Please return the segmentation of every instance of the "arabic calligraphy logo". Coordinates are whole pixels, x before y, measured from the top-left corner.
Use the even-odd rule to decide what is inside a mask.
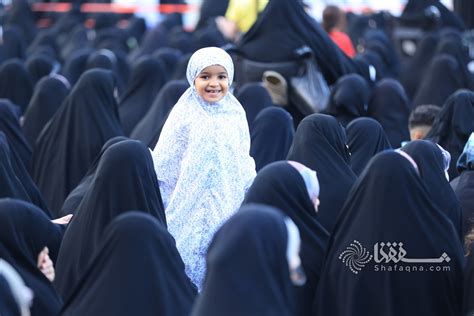
[[[403,247],[404,244],[401,242],[382,242],[374,244],[374,261],[377,263],[388,263],[392,262],[396,264],[400,262],[407,263],[437,263],[450,262],[451,258],[444,252],[439,258],[406,258],[407,252]]]
[[[354,274],[358,274],[366,264],[372,260],[372,256],[369,251],[365,248],[357,240],[353,240],[355,241],[349,245],[339,256],[339,258]]]

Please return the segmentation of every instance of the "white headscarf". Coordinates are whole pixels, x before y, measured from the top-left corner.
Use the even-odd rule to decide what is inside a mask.
[[[189,60],[186,73],[187,80],[191,87],[194,87],[194,82],[197,77],[206,67],[214,65],[219,65],[225,68],[228,74],[229,86],[231,86],[233,79],[234,71],[234,67],[232,59],[228,53],[221,49],[216,47],[207,47],[196,51]]]
[[[313,170],[305,166],[306,167],[299,170],[298,170],[302,177],[305,183],[309,197],[313,201],[314,199],[319,197],[320,189],[319,181],[318,180],[316,171]]]
[[[448,182],[450,181],[449,177],[449,173],[448,173],[451,160],[451,154],[440,145],[438,144],[436,144],[441,151],[443,158],[444,168],[445,176]]]
[[[7,262],[4,260],[0,259],[0,275],[4,277],[8,284],[13,297],[15,300],[16,305],[20,311],[20,316],[25,316],[30,315],[30,308],[33,302],[33,291],[26,286],[23,280],[16,270]]]
[[[198,50],[192,56],[188,64],[187,76],[190,86],[180,98],[168,117],[153,153],[155,167],[165,208],[169,231],[174,237],[179,251],[186,265],[186,272],[193,282],[200,287],[205,271],[205,254],[209,243],[214,233],[226,219],[230,217],[239,207],[246,191],[255,176],[255,163],[249,154],[250,146],[250,136],[244,110],[236,98],[229,92],[218,103],[208,103],[201,98],[195,89],[194,81],[201,71],[209,66],[220,65],[226,69],[230,87],[233,77],[233,65],[231,57],[222,49],[210,47]]]

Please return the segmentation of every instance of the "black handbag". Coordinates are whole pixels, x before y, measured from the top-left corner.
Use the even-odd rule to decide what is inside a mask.
[[[276,62],[269,63],[267,62],[260,62],[246,59],[241,56],[237,55],[235,58],[234,62],[236,66],[235,69],[235,73],[236,81],[241,85],[251,82],[262,82],[263,73],[266,71],[271,70],[279,73],[288,80],[292,77],[297,75],[299,71],[300,67],[300,63],[298,61]]]
[[[289,100],[304,116],[322,111],[326,108],[330,91],[328,86],[313,57],[313,53],[309,47],[303,46],[295,51],[295,59],[291,61],[277,62],[259,62],[247,59],[237,53],[234,56],[236,81],[241,85],[250,82],[261,82],[264,71],[271,70],[277,72],[283,76],[288,82],[288,90]]]
[[[304,116],[320,112],[325,110],[327,106],[330,90],[327,83],[318,67],[316,62],[310,49],[306,47],[303,47],[297,52],[300,57],[300,71],[298,75],[291,77],[290,82],[290,92],[289,94],[290,102],[295,105]]]

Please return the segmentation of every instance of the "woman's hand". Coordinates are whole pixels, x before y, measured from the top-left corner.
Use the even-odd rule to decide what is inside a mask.
[[[65,225],[69,224],[70,221],[73,216],[73,214],[69,214],[63,217],[52,220],[53,223],[58,224]]]
[[[42,273],[52,282],[54,281],[55,276],[55,272],[54,268],[53,263],[49,256],[49,249],[45,246],[42,251],[39,253],[38,257],[37,266]]]

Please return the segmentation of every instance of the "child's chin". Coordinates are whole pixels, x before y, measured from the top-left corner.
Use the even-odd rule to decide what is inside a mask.
[[[220,101],[221,99],[222,101],[222,97],[216,97],[214,98],[205,98],[205,101],[209,103],[216,103]]]

